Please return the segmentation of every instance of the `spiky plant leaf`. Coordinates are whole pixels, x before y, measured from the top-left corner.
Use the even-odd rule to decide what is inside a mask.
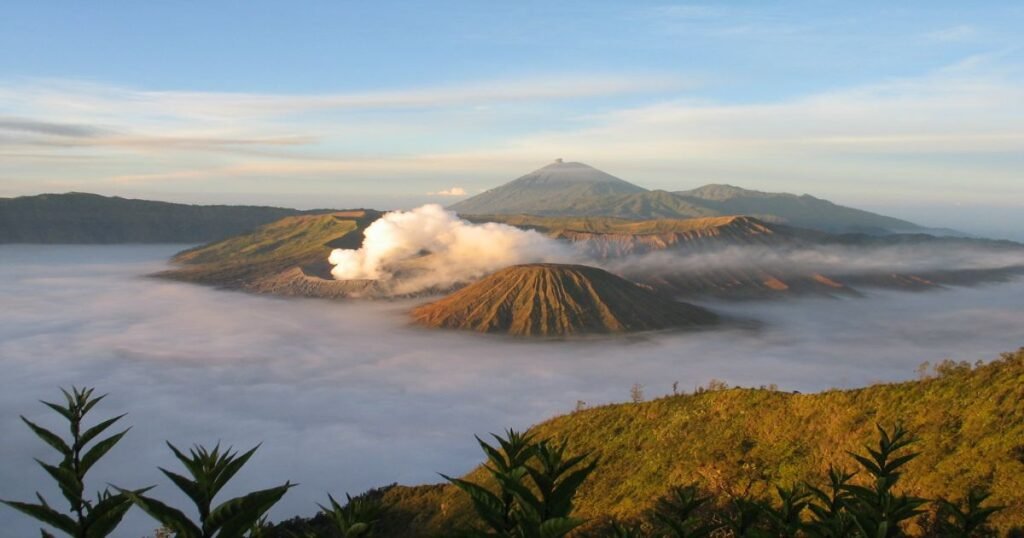
[[[564,517],[545,520],[539,527],[539,534],[540,538],[560,538],[565,536],[582,524],[583,520],[575,518]]]
[[[43,504],[27,503],[14,501],[0,500],[0,502],[12,508],[32,517],[37,520],[60,530],[72,536],[76,535],[78,528],[78,524],[72,518],[53,509]]]
[[[81,474],[85,474],[89,469],[121,440],[128,432],[130,428],[119,433],[100,441],[94,445],[82,457],[78,468]]]
[[[66,458],[72,456],[72,449],[58,435],[30,421],[21,415],[21,420],[41,439],[47,444],[56,450]]]
[[[267,511],[282,498],[285,493],[294,485],[289,483],[276,487],[249,493],[229,500],[222,503],[211,512],[204,526],[208,529],[219,529],[221,537],[234,536],[236,532],[240,532],[248,529],[258,522],[263,515]]]
[[[128,414],[123,414],[104,421],[90,428],[83,433],[77,443],[75,449],[81,449],[109,427],[127,415]]]
[[[168,529],[176,533],[176,538],[204,538],[203,531],[182,512],[159,501],[138,493],[122,489],[118,490],[130,499],[133,503]]]

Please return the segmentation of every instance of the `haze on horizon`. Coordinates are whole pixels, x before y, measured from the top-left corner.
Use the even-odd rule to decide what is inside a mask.
[[[933,226],[1024,240],[1024,72],[1024,7],[1014,1],[826,4],[795,0],[769,5],[631,2],[521,3],[503,6],[452,1],[427,10],[399,2],[360,6],[317,1],[297,7],[257,1],[211,10],[208,5],[118,4],[115,9],[15,0],[0,24],[0,47],[13,53],[0,56],[0,196],[75,191],[202,203],[255,203],[303,207],[410,208],[429,201],[445,204],[513,179],[559,157],[585,162],[644,187],[679,191],[708,183],[727,183],[758,190],[803,193]]]

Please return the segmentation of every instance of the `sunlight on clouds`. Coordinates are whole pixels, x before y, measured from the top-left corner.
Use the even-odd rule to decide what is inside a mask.
[[[736,183],[755,188],[807,192],[807,181],[815,182],[815,194],[839,197],[884,184],[887,197],[898,197],[928,189],[924,196],[996,201],[1020,180],[1019,160],[1001,157],[1024,153],[1024,89],[996,56],[971,57],[928,74],[770,102],[722,103],[695,100],[680,93],[649,95],[633,106],[610,107],[583,115],[574,108],[575,101],[598,95],[655,92],[671,87],[669,79],[654,77],[567,77],[371,93],[304,96],[146,91],[63,81],[37,81],[33,92],[23,83],[0,83],[0,151],[24,156],[0,164],[0,172],[13,177],[80,182],[79,191],[138,184],[161,190],[186,180],[216,191],[232,180],[288,178],[288,189],[328,181],[384,180],[379,187],[390,192],[420,192],[440,175],[464,186],[428,193],[432,196],[461,196],[531,170],[554,154],[605,166],[648,188],[682,189],[711,181]],[[67,156],[100,156],[105,161],[70,168]]]

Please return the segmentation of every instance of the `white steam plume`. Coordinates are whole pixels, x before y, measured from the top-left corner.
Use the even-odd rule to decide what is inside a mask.
[[[393,293],[411,293],[430,288],[443,288],[470,281],[507,266],[521,263],[566,261],[572,256],[570,248],[534,231],[527,231],[497,223],[473,224],[436,204],[430,204],[408,211],[389,212],[366,228],[362,247],[357,250],[334,249],[328,259],[334,267],[331,272],[336,280],[369,279],[391,281]]]

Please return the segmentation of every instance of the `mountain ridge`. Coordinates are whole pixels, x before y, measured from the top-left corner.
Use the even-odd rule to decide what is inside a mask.
[[[559,160],[533,172],[450,206],[461,215],[502,214],[522,213],[540,216],[599,216],[641,220],[661,218],[693,218],[732,215],[749,215],[768,221],[833,233],[859,233],[928,232],[945,234],[953,231],[928,229],[909,221],[841,205],[806,194],[802,195],[757,191],[726,184],[708,184],[694,189],[677,191],[649,190],[616,177],[583,163],[566,163]]]
[[[0,199],[0,243],[88,244],[141,243],[201,243],[229,237],[288,216],[318,212],[265,206],[198,205],[135,199],[78,192],[56,194],[52,193]]]

